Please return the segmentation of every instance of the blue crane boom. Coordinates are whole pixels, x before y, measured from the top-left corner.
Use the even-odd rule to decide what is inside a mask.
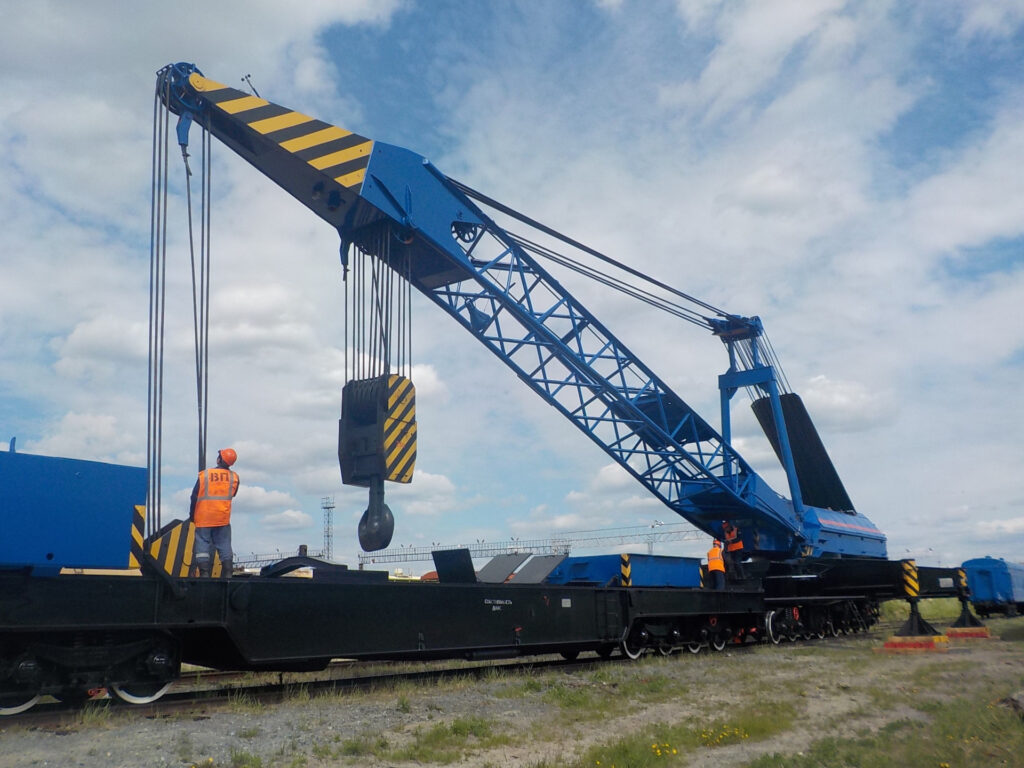
[[[196,122],[340,232],[343,263],[351,244],[381,260],[455,319],[517,374],[522,381],[558,410],[671,509],[711,536],[721,536],[723,520],[741,528],[747,552],[773,558],[800,556],[885,556],[885,535],[847,503],[827,510],[804,502],[800,490],[815,473],[814,461],[795,464],[787,406],[795,405],[780,388],[775,364],[764,346],[760,320],[721,313],[700,321],[729,347],[730,368],[721,378],[723,433],[719,434],[540,265],[529,242],[501,228],[468,189],[444,175],[422,156],[403,148],[378,142],[205,78],[193,64],[174,64],[158,72],[157,89],[161,101],[179,117],[178,138],[184,152],[190,124]],[[730,443],[729,399],[739,388],[751,388],[762,395],[763,423],[787,472],[792,500],[778,494],[747,464]]]

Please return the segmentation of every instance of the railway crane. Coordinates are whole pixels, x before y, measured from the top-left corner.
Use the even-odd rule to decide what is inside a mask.
[[[322,670],[332,658],[403,660],[597,654],[721,650],[731,643],[816,637],[868,629],[877,619],[880,600],[909,599],[914,627],[920,597],[957,596],[966,601],[966,576],[954,570],[887,560],[884,535],[853,507],[799,397],[788,389],[759,318],[732,314],[657,284],[688,304],[663,305],[722,340],[728,351],[729,367],[719,378],[722,426],[717,432],[554,278],[540,261],[570,264],[547,244],[557,242],[607,262],[608,258],[444,175],[420,155],[342,129],[210,80],[192,64],[173,64],[158,72],[154,167],[158,169],[169,139],[168,109],[179,116],[177,135],[187,166],[190,125],[204,127],[204,172],[211,138],[220,140],[337,230],[346,270],[419,291],[440,307],[674,512],[703,532],[720,538],[726,523],[741,529],[745,553],[757,561],[723,590],[702,586],[698,558],[637,559],[627,553],[586,561],[561,554],[524,561],[492,560],[478,575],[468,549],[433,551],[438,582],[394,582],[385,571],[358,570],[312,558],[289,558],[233,579],[191,576],[191,526],[186,520],[159,526],[159,390],[162,337],[151,332],[150,469],[17,453],[0,451],[0,520],[11,535],[0,538],[0,717],[25,712],[46,695],[80,703],[101,685],[129,703],[155,702],[178,677],[183,663],[228,670]],[[358,529],[367,552],[387,548],[394,520],[383,499],[385,481],[409,482],[415,459],[414,393],[400,354],[392,369],[388,324],[381,319],[368,336],[383,338],[359,351],[374,364],[354,365],[343,392],[338,454],[343,482],[369,488],[370,502]],[[740,455],[731,442],[730,401],[739,389],[751,391],[756,415],[785,469],[790,498],[775,492]],[[205,308],[197,328],[197,392],[203,401],[202,370]],[[497,223],[500,216],[530,228],[531,237],[515,234]],[[283,578],[300,565],[311,565],[312,579]],[[151,319],[162,317],[161,292],[151,294]],[[159,276],[158,237],[153,237],[152,285]],[[154,174],[154,236],[166,208],[159,207]],[[200,406],[199,462],[205,452],[204,415]]]
[[[725,520],[740,529],[747,555],[772,560],[793,558],[886,557],[885,537],[869,519],[855,510],[797,394],[786,391],[760,319],[727,313],[700,301],[686,316],[719,338],[728,349],[729,369],[720,376],[722,431],[716,431],[547,271],[538,257],[552,253],[534,240],[502,229],[488,210],[499,211],[532,228],[536,239],[553,238],[602,256],[443,174],[424,157],[404,148],[376,141],[208,79],[193,64],[177,63],[158,72],[158,97],[178,117],[178,140],[185,152],[190,126],[197,123],[338,231],[345,264],[350,245],[380,261],[440,307],[674,512],[711,536],[722,537]],[[791,497],[775,492],[731,444],[730,399],[741,387],[755,392],[754,409],[785,470]],[[360,539],[367,551],[386,547],[393,528],[377,472],[371,481],[371,504],[361,524]]]

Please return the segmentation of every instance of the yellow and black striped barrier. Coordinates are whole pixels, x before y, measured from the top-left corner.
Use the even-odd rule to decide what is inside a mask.
[[[146,550],[158,567],[173,578],[185,578],[198,575],[194,568],[195,527],[190,520],[181,521],[177,520],[169,523],[146,541]],[[213,577],[219,577],[221,572],[221,560],[215,551],[212,572]]]
[[[916,561],[912,559],[902,560],[903,578],[903,588],[907,598],[917,598],[920,592],[920,586]]]
[[[144,505],[135,505],[132,524],[129,563],[129,568],[136,569],[140,568],[144,558],[145,519],[146,509]]]
[[[624,553],[620,555],[620,585],[624,587],[628,587],[632,586],[630,556],[629,554]]]

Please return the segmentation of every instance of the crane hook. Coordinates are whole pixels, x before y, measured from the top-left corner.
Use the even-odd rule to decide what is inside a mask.
[[[390,544],[394,530],[394,517],[388,506],[384,502],[384,479],[378,476],[374,477],[369,489],[369,504],[361,518],[357,528],[360,545],[363,550],[368,552],[384,549]]]

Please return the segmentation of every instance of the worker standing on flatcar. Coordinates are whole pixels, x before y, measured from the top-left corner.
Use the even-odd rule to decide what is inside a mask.
[[[731,574],[734,579],[743,579],[743,570],[740,562],[742,558],[743,542],[738,529],[728,521],[723,521],[723,534],[725,541],[725,564],[727,571]]]
[[[720,541],[716,539],[707,554],[709,583],[709,588],[715,590],[721,590],[725,588],[725,566]]]
[[[196,530],[194,551],[196,564],[200,577],[209,577],[212,573],[214,550],[219,555],[221,562],[221,576],[230,579],[233,559],[231,543],[230,517],[233,497],[238,493],[239,475],[229,468],[237,461],[237,452],[229,447],[218,451],[217,467],[200,471],[191,495],[190,516]]]

